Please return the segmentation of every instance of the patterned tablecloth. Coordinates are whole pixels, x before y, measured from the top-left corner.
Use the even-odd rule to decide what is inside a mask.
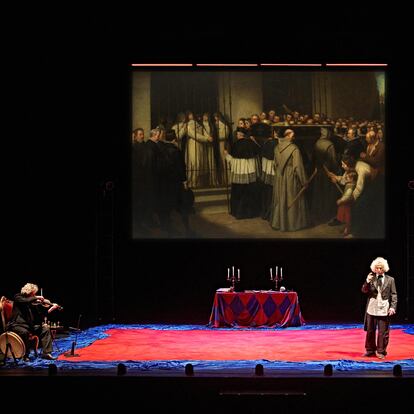
[[[216,292],[209,323],[209,326],[216,327],[258,327],[262,326],[271,327],[288,327],[303,326],[305,322],[301,314],[297,292],[258,291],[250,291],[248,292]]]

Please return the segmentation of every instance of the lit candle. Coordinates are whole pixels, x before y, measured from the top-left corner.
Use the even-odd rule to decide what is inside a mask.
[[[232,266],[232,276],[234,276],[235,275],[234,270],[234,266]]]
[[[273,280],[272,272],[272,268],[270,268],[270,280]]]
[[[240,269],[238,269],[238,281],[240,281]]]
[[[276,266],[276,279],[278,275],[278,266]]]
[[[283,270],[281,266],[281,281],[283,278]]]
[[[228,268],[228,271],[227,280],[230,280],[230,268]]]

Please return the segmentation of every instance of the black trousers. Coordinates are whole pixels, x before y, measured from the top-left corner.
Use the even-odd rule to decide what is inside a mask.
[[[366,316],[366,325],[367,329],[365,347],[367,352],[377,352],[385,355],[387,354],[386,350],[389,342],[390,320],[389,316],[374,316],[367,313]],[[377,341],[376,338],[376,330],[378,330]]]
[[[42,348],[43,355],[44,354],[52,352],[52,339],[51,335],[50,330],[47,326],[35,326],[35,328],[31,330],[24,326],[18,325],[10,327],[10,331],[17,333],[21,337],[25,344],[26,350],[26,356],[28,356],[30,352],[29,347],[29,335],[30,333],[38,336],[39,338],[40,345]]]

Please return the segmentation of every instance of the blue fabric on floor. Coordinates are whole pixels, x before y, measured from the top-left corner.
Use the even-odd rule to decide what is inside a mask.
[[[196,370],[224,370],[253,369],[256,364],[261,363],[265,369],[274,370],[321,371],[326,364],[331,364],[334,370],[341,371],[364,370],[372,370],[379,371],[383,370],[392,371],[393,365],[400,364],[403,370],[414,370],[414,358],[400,361],[364,362],[348,360],[339,360],[294,362],[259,360],[225,361],[207,361],[203,360],[197,361],[192,360],[166,361],[75,361],[51,361],[38,358],[26,363],[20,361],[18,366],[36,369],[43,369],[53,362],[59,370],[90,369],[116,369],[118,363],[122,363],[129,369],[144,371],[156,370],[183,371],[187,363],[191,363]],[[90,328],[78,333],[77,338],[75,332],[65,338],[59,338],[55,342],[62,354],[71,350],[72,342],[76,339],[75,353],[81,348],[88,346],[97,340],[108,336],[105,332],[110,329],[142,329],[165,330],[225,330],[229,331],[252,330],[275,330],[275,328],[212,328],[205,325],[132,324],[124,325],[109,324]],[[300,327],[280,328],[280,330],[350,329],[355,328],[363,329],[363,324],[314,324]],[[414,324],[392,325],[391,329],[402,329],[406,334],[414,335]],[[15,366],[10,358],[6,366]]]

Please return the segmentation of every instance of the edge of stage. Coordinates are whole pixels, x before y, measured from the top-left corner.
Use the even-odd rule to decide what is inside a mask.
[[[113,370],[81,371],[74,370],[63,374],[49,375],[47,369],[35,371],[26,369],[0,370],[0,386],[3,391],[7,389],[8,401],[18,401],[23,390],[29,390],[50,396],[58,402],[69,401],[93,407],[102,406],[111,401],[129,402],[147,406],[149,404],[155,408],[177,408],[185,412],[203,408],[204,404],[214,407],[216,412],[228,412],[229,408],[244,412],[265,408],[270,404],[276,404],[276,408],[285,408],[291,410],[315,409],[319,412],[347,412],[358,404],[358,408],[365,407],[369,408],[381,394],[387,396],[381,404],[381,408],[391,408],[398,404],[410,403],[412,390],[414,389],[414,372],[403,372],[403,377],[395,377],[391,372],[335,373],[331,376],[324,376],[323,372],[319,373],[297,372],[293,374],[286,372],[273,373],[265,371],[264,376],[256,376],[253,368],[248,372],[199,373],[195,372],[193,376],[188,376],[184,373],[156,372],[145,373],[129,371],[124,375],[117,375],[117,370],[115,366]]]

